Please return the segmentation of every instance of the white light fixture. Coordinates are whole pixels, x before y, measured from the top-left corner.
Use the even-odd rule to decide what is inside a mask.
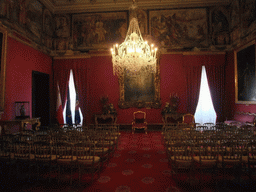
[[[148,45],[147,41],[144,41],[141,34],[137,17],[136,12],[137,7],[134,1],[131,7],[130,11],[131,18],[129,26],[125,40],[122,44],[118,45],[119,44],[113,45],[111,51],[112,55],[113,71],[114,75],[120,76],[123,75],[125,70],[129,72],[135,74],[139,72],[143,67],[143,70],[149,70],[155,73],[156,69],[157,57],[156,58],[157,52],[157,48],[154,48],[154,45]]]

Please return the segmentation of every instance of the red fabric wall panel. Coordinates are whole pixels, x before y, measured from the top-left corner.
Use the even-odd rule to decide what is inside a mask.
[[[51,74],[52,70],[51,63],[52,65],[52,58],[40,52],[13,39],[8,36],[7,60],[6,67],[6,81],[5,104],[5,110],[2,116],[2,120],[9,120],[15,118],[15,101],[30,101],[30,108],[32,105],[32,70],[33,70],[49,74]],[[30,115],[32,115],[32,111],[30,109]],[[50,78],[51,81],[51,75]]]

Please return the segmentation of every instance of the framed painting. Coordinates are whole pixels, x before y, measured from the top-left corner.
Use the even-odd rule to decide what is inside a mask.
[[[73,15],[72,20],[72,31],[73,43],[74,49],[80,50],[99,49],[110,49],[114,43],[118,43],[122,42],[125,38],[127,32],[128,20],[128,15],[127,11],[125,12],[109,12],[103,13],[81,14]]]
[[[255,55],[255,41],[253,41],[240,49],[234,52],[235,64],[235,78],[236,98],[236,103],[245,104],[256,104],[256,76]]]
[[[207,12],[205,8],[200,8],[196,9],[185,9],[163,10],[159,10],[149,11],[149,28],[151,36],[153,36],[158,43],[160,45],[164,47],[170,47],[173,49],[190,49],[196,47],[198,48],[203,47],[207,47],[209,43],[208,38]]]
[[[161,106],[160,95],[160,86],[159,63],[158,61],[157,68],[157,69],[155,73],[145,70],[141,69],[138,73],[134,74],[128,73],[130,72],[125,72],[124,75],[119,77],[119,84],[120,92],[119,107],[122,108],[129,108],[133,107],[138,108],[160,108]]]
[[[7,29],[3,26],[1,25],[1,21],[0,23],[0,57],[0,118],[1,116],[1,115],[4,111],[4,107],[5,89],[5,79],[6,65],[6,61],[7,43]]]

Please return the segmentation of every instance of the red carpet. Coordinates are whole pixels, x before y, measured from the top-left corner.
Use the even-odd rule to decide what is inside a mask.
[[[162,138],[161,132],[149,132],[148,134],[142,133],[138,133],[132,134],[129,132],[122,132],[121,135],[118,148],[114,154],[114,157],[110,160],[106,166],[106,169],[102,171],[99,177],[95,183],[83,191],[102,191],[110,192],[117,191],[115,192],[132,191],[180,191],[174,187],[171,178],[171,171],[168,167],[168,161],[163,143]]]

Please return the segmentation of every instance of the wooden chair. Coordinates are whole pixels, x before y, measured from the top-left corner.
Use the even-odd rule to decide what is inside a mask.
[[[250,181],[251,180],[255,180],[256,176],[255,178],[256,168],[256,142],[254,141],[255,142],[251,142],[247,145],[246,149],[247,147],[247,154],[242,156],[242,161],[245,172],[248,173]]]
[[[27,142],[15,142],[14,145],[14,160],[16,161],[15,164],[16,164],[17,176],[23,175],[22,176],[22,178],[26,178],[23,176],[27,176],[30,179],[32,167],[34,164],[35,157],[34,154],[31,153],[31,145]]]
[[[132,122],[132,133],[134,134],[135,129],[145,129],[145,133],[147,134],[147,128],[146,113],[142,111],[138,111],[133,113],[134,118]]]
[[[214,181],[216,180],[218,164],[218,154],[215,152],[219,150],[218,149],[214,143],[209,143],[211,144],[206,144],[202,146],[199,148],[199,152],[198,154],[194,153],[193,158],[195,167],[194,165],[194,167],[199,173],[200,179],[200,183],[203,182],[202,180],[205,173],[210,173],[212,178],[211,181],[215,182]]]
[[[182,123],[185,123],[189,125],[195,125],[195,119],[193,114],[187,113],[188,114],[184,114],[183,117]]]
[[[56,161],[57,159],[57,155],[55,154],[53,154],[53,147],[49,142],[45,141],[36,141],[38,142],[34,142],[33,146],[34,148],[34,152],[35,160],[37,171],[37,178],[41,178],[40,175],[44,174],[47,169],[48,173],[48,174],[52,174],[50,173],[55,169],[53,168],[57,169],[57,165]],[[50,182],[51,180],[51,179],[50,175],[48,176],[49,180]]]
[[[60,182],[61,178],[62,175],[63,177],[64,171],[66,171],[66,173],[70,174],[70,185],[72,185],[73,179],[73,171],[76,160],[76,156],[74,156],[74,145],[66,142],[58,142],[56,145],[57,160],[56,161],[59,168],[58,175],[58,183]]]
[[[192,176],[193,160],[191,150],[187,150],[188,148],[189,147],[185,144],[183,145],[182,146],[180,142],[179,146],[172,146],[170,150],[171,150],[171,152],[168,158],[169,158],[169,162],[173,171],[173,173],[176,179],[183,178],[184,176],[188,176],[188,181],[191,182],[192,182]]]
[[[83,173],[90,173],[91,175],[91,182],[93,182],[94,177],[95,173],[99,172],[100,171],[100,167],[101,161],[100,157],[95,154],[95,148],[96,150],[95,144],[90,143],[86,142],[80,142],[82,143],[78,143],[75,145],[76,151],[76,156],[77,160],[75,164],[79,171],[79,185],[81,182],[81,178]]]

